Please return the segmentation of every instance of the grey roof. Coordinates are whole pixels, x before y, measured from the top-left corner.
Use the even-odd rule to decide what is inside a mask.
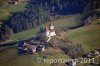
[[[30,47],[28,48],[32,49],[36,49],[38,47],[35,45],[30,45]]]

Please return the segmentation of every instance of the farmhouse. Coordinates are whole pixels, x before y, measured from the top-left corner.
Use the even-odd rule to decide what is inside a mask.
[[[24,42],[23,45],[19,46],[18,48],[19,50],[23,50],[29,52],[31,51],[31,53],[40,52],[41,51],[45,51],[45,46],[42,44],[33,44],[30,42]]]

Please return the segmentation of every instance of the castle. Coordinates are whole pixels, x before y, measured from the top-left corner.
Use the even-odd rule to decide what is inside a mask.
[[[49,26],[50,27],[46,27],[45,34],[46,32],[46,37],[48,37],[47,43],[51,38],[52,36],[56,36],[56,31],[55,33],[54,24],[53,26],[52,21]]]

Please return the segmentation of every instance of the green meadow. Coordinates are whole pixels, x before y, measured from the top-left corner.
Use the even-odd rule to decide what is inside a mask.
[[[4,20],[8,18],[9,15],[10,17],[11,13],[23,11],[27,8],[26,7],[27,3],[25,1],[24,3],[20,3],[17,5],[10,5],[6,7],[0,7],[0,20]]]
[[[93,21],[92,24],[91,24],[88,26],[81,27],[73,30],[70,30],[68,34],[68,38],[74,42],[83,44],[84,45],[85,45],[88,50],[86,51],[90,51],[95,49],[99,49],[100,47],[100,24],[99,26],[100,22],[100,19]]]

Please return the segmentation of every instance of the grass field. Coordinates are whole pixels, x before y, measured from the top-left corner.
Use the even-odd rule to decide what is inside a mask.
[[[26,3],[20,3],[17,5],[10,5],[6,7],[1,7],[0,10],[0,20],[7,19],[9,15],[10,17],[11,13],[17,12],[25,10],[26,4],[28,3],[24,2]]]
[[[62,52],[60,52],[50,55],[51,54],[47,55],[43,53],[34,55],[33,54],[29,54],[19,55],[16,53],[18,52],[17,49],[13,48],[11,48],[6,50],[5,50],[1,52],[0,53],[0,60],[3,60],[1,61],[0,62],[0,66],[50,66],[50,63],[36,63],[36,59],[39,57],[40,58],[41,57],[42,59],[45,55],[46,59],[58,59],[63,58],[64,59],[68,59],[69,57]]]
[[[90,51],[95,49],[99,49],[100,47],[100,19],[93,21],[91,25],[79,28],[72,30],[70,30],[68,34],[68,38],[74,42],[77,42],[82,44],[86,46],[88,50],[86,51]]]

